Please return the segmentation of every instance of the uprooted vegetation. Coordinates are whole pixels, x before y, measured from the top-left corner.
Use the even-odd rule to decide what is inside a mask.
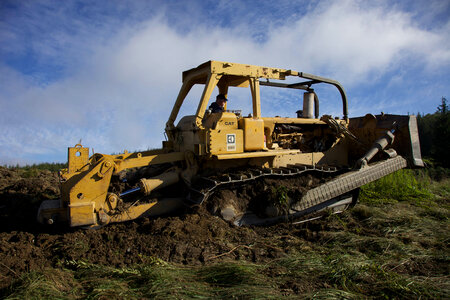
[[[379,298],[447,298],[449,291],[449,214],[450,180],[440,173],[440,181],[433,180],[433,171],[402,170],[362,188],[360,204],[340,215],[331,215],[323,219],[301,224],[280,224],[268,227],[250,227],[238,228],[200,209],[186,211],[184,215],[114,224],[95,230],[44,227],[35,224],[36,210],[41,200],[58,198],[57,177],[53,171],[0,168],[0,296],[13,299],[32,298],[272,298],[360,298],[364,296]],[[291,185],[281,186],[268,189],[268,195],[283,204],[287,196],[296,194]]]

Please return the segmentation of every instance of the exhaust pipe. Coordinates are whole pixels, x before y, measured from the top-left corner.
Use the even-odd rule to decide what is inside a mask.
[[[319,117],[319,101],[317,96],[313,91],[311,92],[305,92],[303,96],[303,107],[302,118],[306,118],[311,119],[313,118],[313,114],[316,119]]]

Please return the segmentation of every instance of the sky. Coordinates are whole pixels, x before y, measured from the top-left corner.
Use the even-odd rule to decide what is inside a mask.
[[[450,0],[404,1],[359,1],[355,0],[327,1],[280,0],[276,1],[198,0],[100,1],[0,0],[0,165],[30,164],[44,162],[66,162],[68,148],[80,142],[96,152],[108,154],[159,148],[164,137],[164,128],[181,85],[181,72],[207,61],[214,60],[290,69],[335,79],[343,85],[347,94],[350,117],[362,116],[368,113],[417,114],[434,113],[442,98],[450,96]],[[262,115],[268,117],[277,115],[291,117],[301,108],[302,93],[261,87]],[[316,90],[320,101],[320,112],[342,117],[342,107],[337,89],[319,86]],[[228,108],[251,112],[249,103],[250,91],[233,87],[229,92]],[[197,86],[188,97],[179,115],[194,114],[202,89]]]

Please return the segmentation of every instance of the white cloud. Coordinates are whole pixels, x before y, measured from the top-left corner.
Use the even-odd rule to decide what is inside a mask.
[[[428,66],[436,66],[450,63],[450,43],[444,32],[436,33],[420,29],[413,24],[411,15],[379,6],[371,7],[364,7],[361,2],[347,1],[323,2],[312,12],[294,23],[280,28],[273,28],[267,43],[267,52],[287,54],[283,57],[286,64],[294,61],[302,64],[302,68],[311,69],[327,73],[349,84],[357,84],[365,80],[370,76],[382,74],[395,68],[402,63],[410,63],[416,60],[422,61]],[[450,32],[447,27],[446,34]]]
[[[431,70],[448,66],[450,61],[449,24],[438,31],[425,30],[416,26],[410,14],[379,5],[369,7],[358,1],[324,1],[305,15],[280,25],[269,25],[266,31],[267,39],[263,42],[256,42],[252,37],[252,31],[243,24],[232,28],[208,27],[197,21],[185,32],[180,32],[161,14],[141,23],[124,27],[121,31],[107,39],[89,33],[84,27],[81,36],[57,36],[58,44],[75,45],[75,49],[81,49],[83,44],[89,45],[89,51],[82,51],[75,60],[77,64],[67,66],[66,77],[43,86],[3,65],[0,70],[1,77],[6,83],[0,90],[0,108],[7,117],[0,122],[6,133],[0,139],[0,149],[17,153],[57,153],[59,161],[65,159],[58,153],[82,138],[84,144],[93,147],[99,152],[107,153],[159,147],[163,136],[164,126],[181,85],[181,71],[194,67],[203,62],[211,59],[289,68],[335,78],[351,88],[380,77],[397,68],[412,65],[418,65]],[[272,107],[265,105],[267,115],[292,115],[296,108],[278,104]],[[42,55],[54,56],[51,46],[40,43]],[[330,101],[330,111],[340,111],[340,102]],[[358,111],[362,111],[368,100],[362,99]],[[0,158],[0,163],[4,163],[9,154]],[[72,50],[66,60],[77,52]],[[326,98],[332,97],[334,93],[326,93]],[[297,105],[296,100],[288,104]],[[397,78],[391,82],[401,81]]]

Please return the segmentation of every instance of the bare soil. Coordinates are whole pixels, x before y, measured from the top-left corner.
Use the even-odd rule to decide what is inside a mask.
[[[38,224],[36,220],[37,210],[42,200],[59,198],[58,180],[56,173],[41,171],[35,176],[28,177],[21,171],[0,167],[0,288],[8,286],[12,281],[23,273],[48,267],[69,267],[71,262],[84,262],[119,267],[148,263],[158,259],[181,264],[194,265],[212,264],[222,260],[243,260],[255,262],[262,262],[284,256],[294,249],[308,247],[308,241],[317,239],[326,223],[312,222],[302,227],[283,224],[267,227],[249,227],[239,228],[209,213],[206,208],[188,209],[184,214],[153,219],[146,218],[129,222],[109,225],[99,229],[76,229],[58,226],[46,226]],[[224,201],[237,201],[237,197],[249,199],[253,196],[268,192],[268,188],[277,186],[277,182],[271,179],[250,187],[218,192],[212,202],[217,203]],[[293,188],[300,185],[293,179],[285,181],[286,190],[291,196],[300,195],[305,191]]]

